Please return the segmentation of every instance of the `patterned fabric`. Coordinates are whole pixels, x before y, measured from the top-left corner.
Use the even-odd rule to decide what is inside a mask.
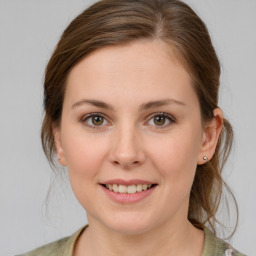
[[[55,242],[45,245],[39,248],[32,251],[18,256],[72,256],[72,254],[76,240],[78,237],[87,226],[85,226],[76,232],[76,233],[69,237],[64,238]],[[205,228],[204,230],[205,234],[205,241],[202,256],[246,256],[233,248],[227,243],[219,238],[215,237],[209,229]]]
[[[220,239],[213,235],[213,234],[209,229],[205,227],[204,229],[205,235],[204,249],[202,255],[203,256],[246,256],[236,250],[229,244],[223,240]]]

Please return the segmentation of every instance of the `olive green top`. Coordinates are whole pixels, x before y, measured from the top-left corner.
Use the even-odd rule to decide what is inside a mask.
[[[73,248],[74,250],[74,245],[78,237],[87,226],[85,226],[69,237],[66,237],[57,241],[43,246],[32,251],[18,256],[72,256]],[[204,247],[203,251],[202,256],[245,256],[245,255],[237,251],[224,241],[214,236],[212,232],[206,228],[204,230],[205,234],[205,238]]]

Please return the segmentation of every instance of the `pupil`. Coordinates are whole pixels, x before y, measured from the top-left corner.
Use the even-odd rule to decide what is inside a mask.
[[[156,125],[163,125],[165,122],[165,117],[163,117],[157,116],[159,117],[155,117],[154,122]]]
[[[103,118],[98,116],[95,116],[93,119],[93,124],[96,125],[101,125],[103,122]]]

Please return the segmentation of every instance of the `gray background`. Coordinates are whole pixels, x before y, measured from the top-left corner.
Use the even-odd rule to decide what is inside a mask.
[[[46,201],[52,173],[42,151],[40,141],[40,126],[42,119],[42,85],[44,69],[48,59],[62,31],[72,19],[93,1],[72,0],[0,0],[0,123],[0,245],[0,255],[3,256],[21,253],[51,241],[70,234],[86,223],[86,216],[83,209],[77,203],[70,189],[64,170],[63,176],[54,182],[50,199]],[[256,227],[255,213],[256,209],[256,189],[255,144],[256,120],[255,116],[256,104],[255,94],[256,90],[256,49],[256,0],[191,0],[186,2],[192,6],[207,24],[222,65],[221,90],[220,105],[233,125],[236,137],[235,146],[224,175],[232,188],[239,204],[240,212],[240,220],[237,233],[232,238],[231,242],[236,248],[249,255],[256,255],[255,243],[256,239],[255,231]]]

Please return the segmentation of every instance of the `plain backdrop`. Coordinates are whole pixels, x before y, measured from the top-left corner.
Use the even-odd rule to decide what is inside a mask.
[[[42,150],[40,142],[40,129],[43,113],[42,105],[43,93],[42,85],[45,66],[62,32],[72,19],[94,1],[71,0],[0,0],[0,133],[0,256],[6,256],[22,253],[49,242],[71,234],[87,222],[85,212],[75,200],[63,169],[63,176],[55,181],[51,182],[53,176]],[[235,146],[225,170],[224,176],[233,190],[238,202],[240,211],[240,220],[237,232],[230,242],[239,250],[249,255],[256,255],[255,245],[256,241],[256,222],[255,218],[256,206],[256,169],[255,165],[256,151],[256,51],[256,0],[190,0],[186,1],[201,17],[207,25],[222,65],[220,106],[233,125],[235,133]],[[50,183],[54,183],[52,191],[47,199]]]

